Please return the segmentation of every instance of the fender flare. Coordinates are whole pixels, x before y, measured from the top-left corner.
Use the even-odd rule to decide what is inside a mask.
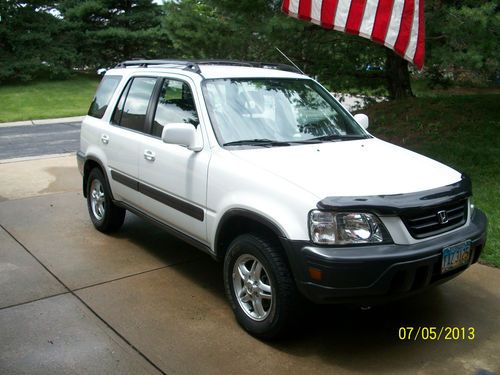
[[[84,174],[83,175],[82,184],[83,194],[85,198],[87,197],[86,186],[86,182],[85,167],[87,163],[87,162],[92,161],[98,164],[102,171],[104,176],[113,200],[114,200],[113,194],[111,190],[111,186],[109,182],[108,176],[105,168],[101,160],[94,156],[90,155],[91,156],[84,156],[83,167]]]
[[[239,208],[232,208],[225,212],[221,218],[218,223],[214,240],[214,248],[216,255],[219,255],[218,246],[220,238],[220,234],[222,229],[227,221],[236,216],[244,217],[257,222],[263,225],[272,231],[278,238],[283,239],[287,238],[284,232],[278,225],[268,218],[258,213],[256,213],[247,209]]]

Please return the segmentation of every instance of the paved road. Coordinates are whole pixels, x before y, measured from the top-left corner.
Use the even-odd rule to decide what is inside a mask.
[[[0,160],[5,159],[33,156],[56,154],[72,152],[76,152],[79,146],[80,123],[74,122],[70,123],[63,123],[43,125],[34,125],[7,127],[0,128]]]

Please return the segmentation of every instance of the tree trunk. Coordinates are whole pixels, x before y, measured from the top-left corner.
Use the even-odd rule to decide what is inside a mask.
[[[385,68],[386,72],[387,86],[390,99],[399,99],[411,97],[414,97],[411,87],[410,76],[408,66],[408,62],[391,50],[387,48],[386,61],[386,66]]]

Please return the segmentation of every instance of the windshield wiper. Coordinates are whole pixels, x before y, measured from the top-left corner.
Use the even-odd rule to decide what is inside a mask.
[[[288,146],[291,144],[288,142],[283,142],[274,140],[266,139],[247,139],[245,140],[241,140],[224,143],[223,146],[234,146],[243,145],[264,146],[262,147],[269,146]]]
[[[314,144],[321,143],[322,141],[322,140],[315,138],[310,138],[312,139],[298,140],[289,141],[289,143],[298,144]]]
[[[326,141],[338,140],[341,141],[346,140],[350,140],[367,139],[368,137],[369,136],[361,135],[344,135],[332,134],[330,135],[321,136],[313,138],[312,137],[313,140]]]

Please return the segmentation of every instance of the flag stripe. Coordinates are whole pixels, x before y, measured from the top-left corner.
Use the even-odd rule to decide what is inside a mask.
[[[298,15],[299,6],[300,0],[288,0],[290,1],[289,6],[289,13],[291,13],[295,15]]]
[[[400,26],[404,2],[396,0],[393,5],[392,13],[384,43],[387,47],[393,48],[398,35]]]
[[[385,37],[387,33],[388,26],[392,10],[393,4],[393,0],[380,0],[378,5],[377,12],[371,38],[376,41],[380,43],[384,43]]]
[[[358,35],[363,16],[366,4],[366,0],[352,0],[346,25],[346,32]]]
[[[418,13],[419,9],[419,2],[420,1],[416,0],[414,6],[415,4],[415,8],[412,21],[412,27],[411,31],[408,45],[405,51],[404,52],[405,57],[408,59],[413,60],[416,50],[417,43],[418,39],[419,17]]]
[[[311,18],[314,23],[321,24],[321,15],[323,0],[313,0],[312,5],[311,14]]]
[[[393,50],[407,60],[412,61],[420,70],[423,65],[425,50],[424,0],[282,0],[282,10],[290,16],[309,21],[327,28],[358,35],[380,43]]]
[[[425,33],[424,10],[424,0],[419,0],[419,12],[418,10],[419,17],[419,21],[418,38],[416,51],[414,56],[413,61],[418,68],[422,69],[424,64],[425,46]]]
[[[374,26],[376,13],[377,14],[378,0],[368,0],[366,4],[365,9],[364,16],[359,30],[359,34],[366,38],[370,38]]]
[[[282,4],[282,8],[283,12],[285,12],[287,15],[289,12],[289,1],[291,0],[284,0]]]
[[[334,21],[334,28],[337,30],[344,31],[350,7],[351,1],[352,0],[339,0],[338,3]]]
[[[398,35],[394,46],[394,50],[399,54],[404,55],[408,46],[413,26],[414,16],[414,6],[415,0],[406,0],[404,3],[402,18]]]
[[[301,0],[299,4],[299,17],[300,19],[309,20],[311,19],[311,0]]]
[[[330,1],[326,0],[328,1],[323,1],[321,15],[321,23],[323,27],[328,28],[333,28],[334,19],[338,3],[338,0],[334,0]]]

